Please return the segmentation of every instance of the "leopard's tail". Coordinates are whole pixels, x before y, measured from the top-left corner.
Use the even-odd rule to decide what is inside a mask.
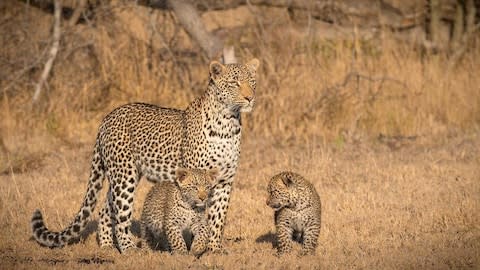
[[[56,247],[62,247],[71,242],[79,238],[81,233],[85,228],[97,202],[98,194],[103,187],[104,173],[104,169],[101,157],[99,151],[98,143],[95,147],[91,166],[91,170],[86,194],[79,212],[76,215],[73,222],[61,232],[53,232],[48,230],[44,222],[42,214],[38,209],[34,212],[31,220],[31,224],[33,235],[36,241],[42,245],[53,248]]]

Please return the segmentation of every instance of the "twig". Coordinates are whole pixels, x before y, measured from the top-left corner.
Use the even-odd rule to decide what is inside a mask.
[[[55,0],[54,3],[55,8],[54,11],[54,20],[53,39],[53,43],[50,52],[49,58],[45,64],[44,69],[41,76],[39,81],[36,85],[34,94],[32,100],[33,104],[37,103],[42,89],[42,85],[46,82],[59,49],[59,45],[61,36],[61,0]]]
[[[467,50],[469,44],[471,40],[475,35],[473,34],[477,31],[480,30],[480,23],[478,24],[477,24],[471,29],[464,34],[462,38],[462,43],[453,53],[448,64],[447,69],[447,73],[451,73],[450,72],[453,68],[461,59]]]
[[[65,56],[62,56],[62,59],[67,59],[76,51],[85,47],[91,46],[95,44],[94,41],[90,40],[77,45],[69,50],[67,53],[64,53]]]
[[[358,79],[356,80],[362,79],[373,82],[377,82],[379,81],[383,83],[385,81],[391,81],[396,83],[408,89],[408,86],[404,82],[394,78],[386,76],[378,76],[374,77],[362,74],[356,71],[352,71],[346,75],[341,83],[338,83],[330,87],[324,89],[323,93],[318,100],[311,105],[300,117],[301,120],[305,119],[314,109],[319,107],[323,107],[325,101],[328,100],[332,93],[332,91],[337,91],[342,88],[346,87],[349,82],[353,79]]]
[[[45,54],[47,50],[45,47],[45,50],[41,53],[39,57],[29,65],[25,67],[20,71],[18,73],[13,79],[11,79],[9,84],[2,89],[3,93],[7,93],[10,88],[14,86],[17,81],[18,80],[28,72],[32,69],[38,66],[44,57]]]
[[[74,26],[78,21],[84,10],[86,6],[86,0],[79,0],[69,21],[68,24],[70,27]]]
[[[155,16],[150,15],[150,26],[152,30],[151,37],[152,41],[155,34],[157,35],[160,41],[161,45],[165,48],[167,52],[170,56],[174,64],[176,65],[178,61],[177,60],[174,53],[173,52],[169,45],[165,40],[161,33],[158,30],[156,26],[157,22],[157,18],[156,14]]]

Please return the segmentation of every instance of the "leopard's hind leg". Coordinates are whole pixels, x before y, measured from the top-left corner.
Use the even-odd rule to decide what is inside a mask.
[[[133,209],[134,193],[140,178],[140,174],[134,163],[132,155],[127,153],[120,162],[109,164],[107,174],[109,180],[111,191],[111,196],[110,213],[113,217],[113,224],[114,232],[117,242],[119,251],[123,253],[128,249],[136,247],[131,230],[131,221]]]
[[[105,201],[105,204],[101,210],[98,228],[98,239],[99,243],[102,248],[109,248],[114,247],[113,228],[114,219],[114,215],[112,215],[112,208],[113,210],[112,201],[112,192],[110,187],[108,190],[107,197]]]

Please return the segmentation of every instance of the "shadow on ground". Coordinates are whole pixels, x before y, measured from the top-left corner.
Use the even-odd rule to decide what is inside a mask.
[[[273,248],[277,248],[277,243],[276,238],[274,233],[270,232],[267,233],[262,235],[258,237],[255,241],[257,243],[271,243]]]

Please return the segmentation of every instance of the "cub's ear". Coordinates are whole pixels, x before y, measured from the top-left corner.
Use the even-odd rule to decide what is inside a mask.
[[[289,173],[287,173],[282,176],[282,180],[283,182],[287,187],[292,185],[293,183],[293,176]]]
[[[182,183],[186,178],[188,174],[188,170],[184,168],[179,167],[179,168],[176,169],[176,180],[178,183]]]
[[[214,187],[217,183],[218,184],[219,171],[218,168],[215,168],[208,170],[208,172],[207,172],[211,178],[210,184],[211,183]]]
[[[245,65],[253,72],[255,72],[258,68],[260,64],[260,62],[257,58],[253,58],[253,59],[246,63]]]
[[[209,170],[208,169],[208,173],[213,180],[216,180],[219,175],[219,171],[218,168],[213,168]]]
[[[212,61],[209,66],[210,75],[214,78],[216,78],[224,73],[226,67],[219,62],[217,61]]]

